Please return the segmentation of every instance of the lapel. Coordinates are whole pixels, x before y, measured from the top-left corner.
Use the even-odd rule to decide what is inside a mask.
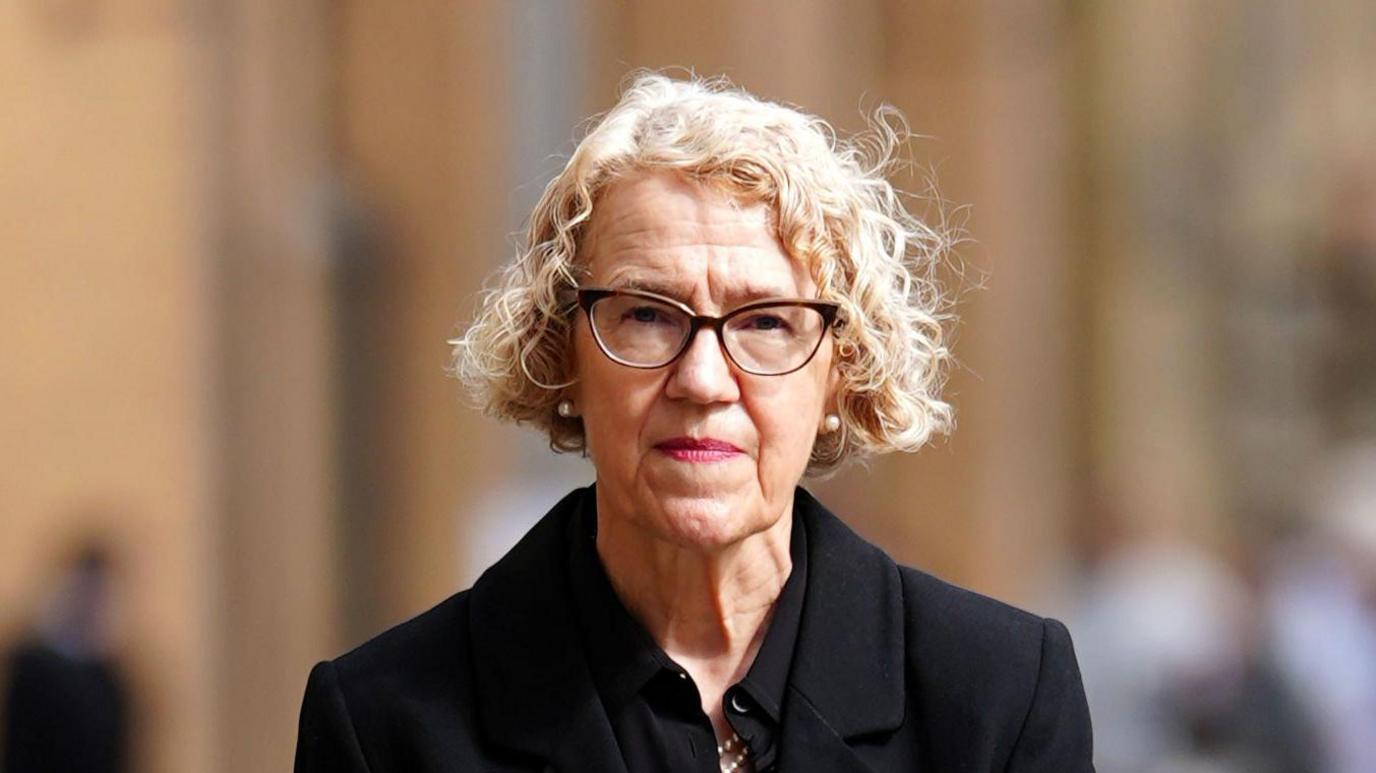
[[[808,585],[783,714],[780,769],[788,771],[870,771],[870,767],[854,753],[847,741],[859,736],[892,732],[902,725],[905,717],[904,616],[901,583],[896,564],[884,553],[859,537],[801,487],[795,493],[795,505],[808,531]]]
[[[487,737],[498,745],[546,761],[552,770],[627,773],[591,676],[567,595],[565,525],[593,490],[585,487],[568,494],[506,555],[476,582],[471,593],[470,621],[480,722]],[[846,742],[858,736],[891,732],[903,724],[905,714],[903,601],[897,567],[887,555],[855,534],[801,487],[795,492],[795,506],[808,532],[808,584],[783,712],[780,769],[794,773],[871,771]]]
[[[567,595],[565,526],[591,489],[584,488],[567,494],[510,552],[481,576],[471,594],[470,627],[474,655],[480,723],[489,739],[501,746],[545,761],[552,770],[625,773],[625,766],[588,668]]]

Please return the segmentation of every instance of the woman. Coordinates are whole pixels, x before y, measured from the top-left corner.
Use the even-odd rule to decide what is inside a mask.
[[[801,477],[863,454],[914,449],[951,424],[951,410],[938,396],[944,360],[941,303],[932,275],[945,241],[906,212],[882,174],[899,135],[881,119],[870,139],[836,142],[824,122],[713,82],[679,81],[648,73],[639,77],[579,146],[535,208],[525,250],[500,278],[458,348],[457,370],[489,413],[545,430],[554,449],[585,451],[596,469],[596,485],[570,493],[469,590],[311,673],[302,708],[297,771],[1058,771],[1092,771],[1089,716],[1068,633],[1063,626],[962,590],[894,562],[857,536],[798,485]]]

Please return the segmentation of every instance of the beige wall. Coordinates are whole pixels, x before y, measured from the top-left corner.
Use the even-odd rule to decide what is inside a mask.
[[[0,609],[0,622],[11,635],[43,594],[54,561],[76,533],[92,531],[108,534],[123,560],[122,612],[144,727],[154,727],[138,752],[146,770],[206,770],[212,725],[215,426],[212,413],[213,314],[205,145],[191,103],[202,83],[190,25],[176,14],[111,6],[98,13],[81,4],[24,3],[0,3],[0,262]]]
[[[0,385],[8,441],[0,450],[8,509],[0,552],[0,608],[11,628],[37,593],[49,547],[74,527],[66,508],[92,500],[113,503],[112,527],[130,551],[131,645],[146,668],[151,769],[273,769],[289,758],[300,691],[309,663],[437,601],[480,567],[464,565],[463,544],[479,526],[465,518],[493,482],[544,474],[508,433],[464,408],[456,384],[445,377],[446,339],[468,313],[482,277],[508,253],[518,156],[568,150],[514,146],[516,41],[530,34],[504,3],[278,3],[244,0],[195,12],[110,11],[48,15],[32,3],[4,6],[0,99],[21,106],[4,125],[3,238],[3,341],[13,363]],[[1057,372],[1065,370],[1065,311],[1057,198],[1030,194],[1057,185],[1058,57],[1009,47],[1005,38],[1028,25],[1057,26],[1055,15],[1030,4],[1016,16],[992,15],[984,4],[826,3],[626,3],[592,0],[577,26],[574,119],[608,105],[628,68],[686,65],[818,112],[850,131],[882,100],[899,105],[928,139],[914,145],[918,162],[938,166],[944,194],[974,208],[968,224],[980,242],[966,258],[996,278],[964,308],[953,394],[962,421],[956,438],[915,457],[887,459],[816,484],[856,525],[900,557],[986,590],[1025,600],[1044,597],[1063,558],[1067,443]]]
[[[214,604],[216,728],[221,732],[213,749],[216,770],[281,770],[291,755],[304,673],[327,652],[340,647],[336,470],[338,397],[334,374],[337,346],[333,322],[333,275],[329,201],[332,129],[328,92],[331,38],[327,3],[246,0],[224,5],[202,19],[213,98],[197,105],[208,114],[203,129],[212,145],[213,165],[207,170],[216,195],[210,205],[215,224],[213,302],[218,350],[211,370],[217,382],[210,398],[219,432],[215,453],[217,477],[215,596]]]
[[[921,137],[911,147],[919,169],[933,168],[953,222],[965,225],[965,286],[949,395],[959,412],[957,433],[916,455],[885,458],[814,484],[826,501],[900,559],[1038,610],[1061,613],[1085,533],[1094,533],[1102,504],[1131,529],[1223,541],[1228,505],[1218,371],[1219,287],[1161,267],[1209,260],[1208,244],[1163,240],[1145,192],[1161,181],[1144,148],[1188,161],[1205,134],[1235,170],[1261,170],[1290,185],[1286,163],[1326,130],[1313,115],[1335,115],[1345,159],[1370,146],[1369,52],[1353,34],[1370,15],[1357,0],[1333,0],[1348,15],[1281,26],[1331,43],[1286,99],[1298,119],[1249,144],[1242,108],[1208,124],[1227,89],[1200,78],[1221,66],[1213,29],[1233,29],[1246,4],[1093,4],[1014,2],[575,0],[550,22],[539,3],[346,0],[88,3],[0,2],[0,545],[0,643],[9,643],[46,591],[54,556],[75,532],[108,532],[126,559],[125,630],[138,690],[142,770],[273,770],[289,765],[300,693],[310,664],[440,600],[483,568],[480,550],[509,492],[587,473],[544,454],[537,440],[473,414],[445,370],[449,338],[469,314],[484,276],[513,251],[509,237],[543,180],[527,177],[569,148],[576,120],[610,105],[630,68],[687,66],[819,113],[847,132],[882,101],[901,107]],[[1312,214],[1263,195],[1254,208],[1220,209],[1242,254],[1274,243],[1245,219],[1310,223]],[[1291,150],[1267,157],[1273,136]],[[1238,183],[1242,193],[1279,187]]]
[[[343,352],[363,369],[368,391],[357,406],[369,414],[344,420],[358,424],[356,442],[367,448],[357,470],[372,494],[344,517],[354,531],[349,564],[372,586],[366,610],[355,610],[354,638],[429,607],[453,591],[463,568],[456,559],[462,528],[455,518],[479,498],[488,482],[509,473],[507,449],[493,437],[495,426],[465,408],[457,386],[446,374],[450,339],[470,310],[486,272],[507,254],[509,177],[506,139],[510,131],[509,50],[510,20],[505,3],[378,3],[361,0],[336,7],[335,89],[337,158],[346,184],[370,214],[364,269],[370,278],[359,313],[368,341],[342,341]]]

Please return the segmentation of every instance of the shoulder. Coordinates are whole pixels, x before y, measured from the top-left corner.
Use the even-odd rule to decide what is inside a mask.
[[[1036,667],[1048,620],[1003,602],[960,587],[921,570],[897,564],[884,550],[864,539],[801,487],[796,496],[808,530],[810,574],[816,569],[826,582],[817,592],[846,602],[829,605],[835,607],[854,605],[866,596],[878,595],[890,598],[896,612],[901,607],[904,644],[910,658],[950,668],[1024,670]],[[847,597],[844,585],[858,589]]]
[[[348,680],[359,689],[431,685],[438,677],[466,684],[474,655],[474,637],[470,635],[476,628],[512,633],[538,618],[529,613],[538,605],[558,604],[559,597],[550,590],[559,584],[558,558],[563,550],[565,522],[591,492],[587,487],[568,493],[497,562],[486,570],[471,588],[455,594],[436,606],[380,634],[331,662],[343,680]]]
[[[1008,664],[1009,656],[1035,664],[1046,619],[1000,601],[960,587],[918,569],[897,564],[885,551],[863,538],[803,488],[795,495],[807,527],[810,559],[809,574],[818,568],[828,582],[817,591],[830,597],[846,592],[837,586],[856,586],[862,595],[843,599],[852,605],[864,595],[881,595],[893,597],[902,610],[905,644],[911,656],[925,656],[943,664],[952,658],[973,666]]]
[[[917,569],[900,565],[898,569],[903,591],[906,629],[909,650],[928,655],[941,654],[972,666],[981,665],[1009,667],[1036,666],[1047,619],[992,598],[960,587]]]
[[[427,682],[439,677],[458,679],[458,665],[467,649],[469,591],[463,591],[452,596],[430,609],[385,631],[332,661],[341,679],[356,689],[374,690]]]
[[[886,552],[862,538],[802,488],[797,495],[808,528],[809,554],[826,580],[819,594],[846,602],[826,604],[826,610],[851,609],[873,595],[886,598],[888,603],[880,606],[901,617],[901,648],[907,672],[932,710],[946,710],[961,706],[1005,710],[1004,720],[1023,717],[1045,679],[1064,681],[1072,693],[1080,681],[1068,630],[1059,622],[960,587],[917,569],[898,565]],[[810,585],[814,566],[809,564]]]
[[[450,597],[428,611],[390,629],[340,657],[317,664],[310,673],[301,710],[296,757],[296,771],[393,771],[421,750],[453,760],[471,760],[481,756],[476,747],[474,693],[468,629],[468,591]]]
[[[311,673],[311,680],[328,678],[359,734],[364,734],[404,721],[452,724],[457,715],[471,714],[474,688],[468,613],[470,590],[455,594],[429,610],[387,630],[341,656],[321,664]]]
[[[979,696],[984,700],[1015,699],[1019,696],[1030,697],[1035,688],[1046,648],[1070,651],[1070,637],[1063,624],[950,583],[919,570],[900,566],[899,573],[903,590],[905,618],[905,642],[910,668],[933,682],[949,682],[949,689]]]
[[[1059,759],[1057,770],[1092,770],[1091,724],[1083,685],[1069,631],[1061,622],[1026,611],[944,581],[917,569],[898,567],[904,593],[906,668],[916,687],[923,714],[942,727],[938,732],[975,732],[1010,759],[1010,770]]]

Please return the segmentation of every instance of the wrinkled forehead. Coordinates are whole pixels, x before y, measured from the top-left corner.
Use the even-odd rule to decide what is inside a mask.
[[[729,304],[772,297],[814,297],[815,285],[807,267],[790,255],[780,239],[774,211],[769,203],[750,199],[724,188],[670,172],[641,172],[609,184],[596,203],[579,251],[586,284],[624,289],[645,289],[683,300]]]

